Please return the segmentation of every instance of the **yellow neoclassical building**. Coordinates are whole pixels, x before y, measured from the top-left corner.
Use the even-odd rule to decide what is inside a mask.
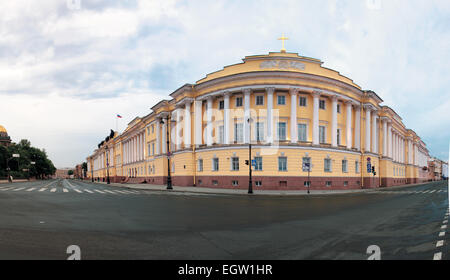
[[[413,130],[406,128],[401,119],[375,92],[362,89],[350,79],[333,70],[322,67],[322,61],[282,50],[264,55],[246,56],[241,63],[229,66],[208,75],[194,84],[186,84],[170,94],[171,100],[163,100],[153,106],[147,116],[135,118],[121,134],[117,133],[102,143],[88,159],[88,176],[104,181],[108,172],[112,181],[157,184],[165,184],[169,167],[174,185],[225,188],[248,188],[249,168],[245,163],[249,158],[249,141],[252,145],[251,156],[254,189],[305,189],[309,184],[311,189],[351,189],[398,185],[425,181],[427,177],[426,167],[429,155],[425,144]],[[170,166],[167,159],[169,154]]]

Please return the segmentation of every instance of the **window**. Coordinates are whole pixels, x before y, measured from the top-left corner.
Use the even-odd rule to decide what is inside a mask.
[[[256,125],[256,141],[259,142],[263,142],[264,140],[264,123],[262,122],[257,122]]]
[[[307,98],[303,96],[300,96],[299,99],[299,105],[302,107],[306,107],[307,105]]]
[[[233,186],[239,186],[239,182],[235,180],[233,180],[232,183]]]
[[[278,171],[287,171],[287,158],[285,157],[279,157],[278,160]]]
[[[311,171],[312,167],[311,166],[311,158],[309,157],[303,157],[302,162],[302,171],[306,172]]]
[[[222,125],[223,126],[219,126],[218,130],[219,134],[219,137],[218,142],[221,144],[225,143],[224,142],[224,126]]]
[[[213,158],[213,165],[212,167],[213,171],[219,171],[219,158]]]
[[[332,183],[331,181],[326,181],[326,187],[331,187]]]
[[[239,171],[239,158],[237,157],[233,157],[232,160],[232,165],[231,167],[232,171]]]
[[[243,98],[241,97],[236,97],[236,107],[242,107],[243,102]]]
[[[340,104],[337,104],[337,113],[341,113],[341,108]]]
[[[306,187],[310,187],[311,183],[310,181],[304,181],[304,186]]]
[[[262,181],[255,181],[255,186],[259,187],[262,186]]]
[[[264,96],[260,95],[256,96],[256,105],[264,105]]]
[[[302,142],[306,142],[307,140],[307,125],[305,124],[298,124],[298,140]]]
[[[321,144],[327,143],[326,142],[326,127],[324,126],[319,126],[319,140]]]
[[[224,100],[220,100],[219,103],[219,110],[223,110],[224,108]]]
[[[286,139],[286,123],[284,122],[279,122],[278,125],[278,140],[285,141]]]
[[[235,142],[239,143],[243,142],[243,123],[239,123],[235,124],[234,137],[235,135]]]
[[[359,161],[355,161],[355,172],[357,173],[361,172],[359,170]]]
[[[154,164],[152,170],[154,175],[156,172],[156,168]]]
[[[156,154],[155,153],[155,143],[152,143],[152,155]]]
[[[325,100],[319,100],[319,108],[325,110]]]
[[[254,159],[256,163],[255,167],[254,168],[255,171],[262,171],[263,169],[262,157],[255,157]]]
[[[148,155],[151,155],[151,146],[149,143],[147,149],[148,147]]]
[[[341,145],[341,129],[337,129],[337,144],[338,146]]]
[[[344,181],[344,186],[348,186],[348,181]]]
[[[216,180],[212,180],[212,184],[217,186],[218,185],[218,181]]]
[[[278,95],[277,97],[278,105],[286,105],[286,96],[284,95]]]
[[[348,171],[348,161],[344,159],[343,161],[342,159],[342,172],[347,173]]]
[[[147,127],[147,133],[149,136],[150,132],[150,127]]]
[[[199,172],[203,171],[203,159],[199,159],[198,162],[198,170]]]
[[[324,172],[332,172],[331,165],[331,159],[327,158],[325,159],[324,160]]]

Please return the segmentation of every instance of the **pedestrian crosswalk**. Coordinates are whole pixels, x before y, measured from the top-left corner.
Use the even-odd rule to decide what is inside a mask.
[[[404,191],[395,191],[397,190],[389,191],[382,190],[378,191],[375,191],[371,193],[384,194],[429,194],[446,193],[449,191],[445,190],[430,190]]]
[[[0,192],[9,192],[7,191],[18,192],[22,191],[25,192],[30,193],[34,192],[39,193],[67,193],[90,194],[104,194],[119,195],[139,194],[142,193],[138,191],[120,190],[116,190],[94,189],[87,189],[79,187],[66,188],[56,187],[49,188],[45,187],[40,188],[38,187],[0,187]]]

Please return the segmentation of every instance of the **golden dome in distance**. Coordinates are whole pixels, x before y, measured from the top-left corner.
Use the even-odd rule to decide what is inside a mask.
[[[0,126],[0,132],[4,132],[7,133],[7,131],[1,124]]]

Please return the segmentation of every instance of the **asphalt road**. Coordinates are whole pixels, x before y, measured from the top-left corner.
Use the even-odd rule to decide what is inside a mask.
[[[53,180],[0,185],[0,259],[68,259],[67,246],[74,245],[80,246],[82,259],[267,259],[368,259],[367,247],[375,244],[381,249],[381,259],[417,259],[432,260],[436,254],[441,253],[442,259],[450,259],[449,245],[450,239],[445,216],[448,209],[447,183],[439,182],[405,188],[364,193],[286,197],[265,196],[189,194],[134,190],[74,180]],[[436,247],[437,241],[444,241],[443,246]]]

